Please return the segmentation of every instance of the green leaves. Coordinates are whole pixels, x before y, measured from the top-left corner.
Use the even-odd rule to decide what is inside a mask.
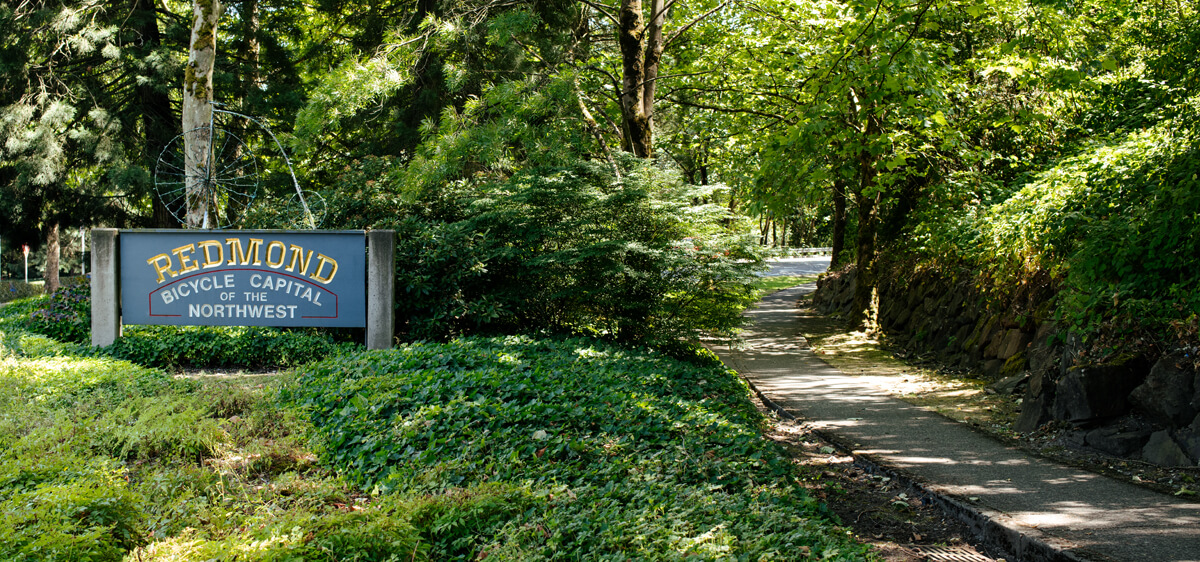
[[[362,485],[401,494],[442,494],[444,490],[484,490],[526,482],[531,488],[523,507],[464,505],[470,516],[442,514],[445,506],[418,515],[441,557],[473,556],[482,550],[501,559],[579,558],[631,552],[645,559],[668,558],[684,545],[703,558],[752,557],[801,543],[831,555],[858,556],[862,552],[830,537],[814,502],[790,481],[788,462],[757,432],[763,418],[746,400],[745,385],[705,352],[695,353],[687,364],[651,351],[617,347],[587,339],[545,340],[510,338],[456,340],[447,344],[416,344],[389,351],[364,353],[340,362],[329,361],[299,369],[295,382],[283,390],[284,400],[306,410],[326,458]]]
[[[398,46],[380,49],[376,54],[364,60],[352,59],[330,72],[311,93],[306,106],[296,116],[294,139],[299,156],[308,153],[328,135],[338,132],[343,120],[351,118],[371,105],[380,103],[410,83],[413,77],[411,68],[421,53],[415,40],[398,41]]]

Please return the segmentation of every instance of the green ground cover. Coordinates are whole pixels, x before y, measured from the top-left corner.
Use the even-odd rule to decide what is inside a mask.
[[[867,551],[831,522],[827,510],[796,485],[792,465],[760,434],[764,421],[748,400],[745,386],[711,357],[700,353],[681,361],[655,352],[614,346],[589,339],[490,338],[414,344],[390,351],[349,353],[282,374],[202,382],[111,357],[85,356],[81,347],[25,331],[7,321],[0,325],[0,560],[235,560],[692,559],[864,559]]]
[[[755,287],[758,298],[777,291],[790,288],[809,283],[816,283],[817,276],[773,276],[771,277],[760,277],[756,282]]]

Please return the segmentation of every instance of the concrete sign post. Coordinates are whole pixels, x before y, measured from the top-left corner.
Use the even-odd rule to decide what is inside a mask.
[[[92,260],[91,296],[92,320],[91,325],[92,345],[98,347],[108,347],[121,335],[121,321],[117,289],[118,287],[116,249],[117,229],[92,229],[93,243]]]
[[[366,327],[369,348],[385,348],[391,346],[393,300],[391,286],[394,258],[394,231],[323,231],[122,230],[93,229],[93,306],[103,303],[110,290],[96,281],[107,276],[101,268],[107,259],[119,265],[120,319],[115,328],[97,325],[97,315],[93,313],[93,345],[109,345],[119,334],[121,324],[180,325]],[[387,271],[387,280],[368,280],[367,239],[371,240],[371,270]],[[113,235],[115,243],[105,238]]]
[[[378,306],[368,306],[366,345],[369,350],[391,348],[394,331],[394,280],[395,274],[394,265],[395,239],[394,230],[368,232],[368,248],[369,262],[367,296],[368,303],[382,303]]]

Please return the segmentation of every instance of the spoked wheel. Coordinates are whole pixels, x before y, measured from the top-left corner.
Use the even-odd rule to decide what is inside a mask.
[[[287,203],[282,215],[286,223],[284,228],[305,229],[315,229],[319,228],[325,216],[327,208],[325,200],[319,193],[309,190],[305,190],[293,195]]]
[[[203,201],[210,212],[204,214],[202,228],[221,229],[233,227],[244,218],[258,191],[260,178],[260,167],[257,155],[236,134],[214,126],[209,143],[199,142],[193,144],[193,154],[187,154],[185,139],[189,134],[207,138],[209,127],[205,126],[184,133],[174,138],[163,150],[157,163],[154,176],[156,190],[160,199],[176,220],[187,225],[188,208],[196,209]],[[189,162],[197,163],[192,174],[187,173]]]

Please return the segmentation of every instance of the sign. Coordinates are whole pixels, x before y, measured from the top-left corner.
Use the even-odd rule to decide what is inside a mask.
[[[119,256],[121,315],[123,324],[366,327],[366,249],[364,231],[251,231],[121,230],[119,238]]]

